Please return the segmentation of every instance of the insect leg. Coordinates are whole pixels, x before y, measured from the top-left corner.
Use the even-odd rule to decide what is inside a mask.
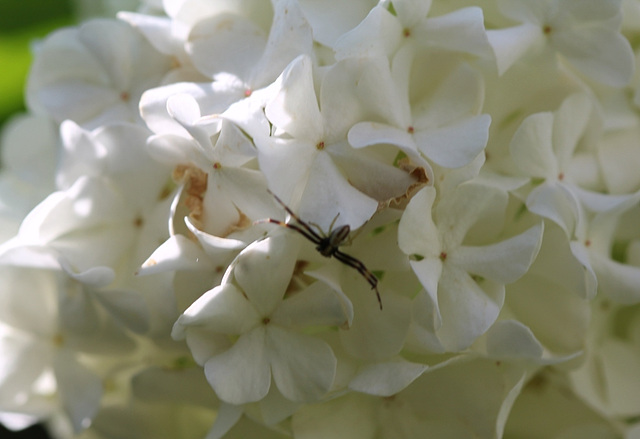
[[[254,224],[269,223],[277,224],[277,225],[291,229],[296,231],[312,242],[316,244],[320,244],[322,242],[322,238],[320,237],[313,231],[309,232],[307,228],[303,228],[295,224],[291,224],[271,218],[268,218],[255,221]]]
[[[382,302],[380,294],[377,287],[378,283],[378,278],[370,271],[369,271],[363,262],[351,256],[340,251],[336,251],[333,255],[336,259],[353,268],[357,270],[368,282],[372,288],[375,292],[379,303],[380,308],[382,311]]]
[[[319,242],[315,241],[321,239],[317,232],[305,222],[300,219],[281,199],[270,190],[268,188],[267,190],[292,218],[298,223],[310,234],[316,237],[316,240],[311,239],[313,242],[317,243]],[[309,236],[307,234],[303,234],[309,239]]]

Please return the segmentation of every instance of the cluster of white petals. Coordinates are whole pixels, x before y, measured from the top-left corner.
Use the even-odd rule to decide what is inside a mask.
[[[136,10],[58,30],[37,45],[25,95],[29,112],[12,120],[2,132],[0,183],[0,422],[14,430],[44,422],[53,437],[86,439],[239,438],[307,439],[536,438],[567,439],[640,438],[640,74],[640,1],[627,0],[139,0]]]

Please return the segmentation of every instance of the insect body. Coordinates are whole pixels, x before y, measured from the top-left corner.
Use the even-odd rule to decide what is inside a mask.
[[[331,224],[329,234],[324,233],[320,227],[316,224],[304,222],[281,200],[269,190],[278,203],[282,205],[285,210],[296,222],[296,224],[292,224],[270,218],[258,221],[255,223],[267,222],[276,224],[296,231],[315,244],[316,248],[320,254],[328,258],[333,257],[358,271],[367,281],[375,292],[378,300],[380,309],[382,310],[382,301],[377,286],[378,280],[374,274],[366,268],[363,262],[339,250],[339,246],[348,238],[350,231],[349,225],[344,225],[332,231],[333,223]],[[317,231],[312,227],[313,225]]]

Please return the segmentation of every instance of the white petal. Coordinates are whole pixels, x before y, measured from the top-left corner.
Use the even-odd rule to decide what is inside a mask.
[[[435,90],[428,94],[426,98],[412,105],[414,122],[414,128],[418,131],[427,131],[445,127],[451,125],[462,124],[468,119],[478,115],[482,108],[484,97],[484,81],[480,72],[466,63],[453,63],[447,67],[444,78],[439,76],[433,77],[432,81],[437,84]]]
[[[221,116],[228,120],[233,122],[245,132],[249,136],[253,139],[256,146],[259,142],[259,139],[263,139],[269,137],[271,132],[271,125],[265,114],[264,109],[267,105],[279,91],[279,83],[273,83],[266,87],[252,92],[249,97],[243,97],[238,98],[225,109]]]
[[[581,370],[577,371],[577,378],[571,377],[572,381],[580,394],[599,408],[603,409],[610,413],[615,413],[625,417],[627,413],[635,413],[640,408],[638,371],[640,367],[640,358],[632,343],[613,337],[608,337],[601,341],[590,362],[583,366]],[[605,386],[607,390],[607,397],[600,393],[601,386]],[[580,375],[588,375],[581,379]]]
[[[185,222],[189,230],[196,237],[206,253],[208,255],[213,257],[222,254],[227,254],[241,250],[247,246],[245,242],[237,239],[227,238],[223,238],[205,233],[196,228],[188,217],[185,217]],[[197,259],[192,262],[199,262]]]
[[[439,367],[431,367],[399,396],[410,406],[422,414],[421,418],[432,421],[438,432],[445,431],[434,437],[443,438],[503,438],[501,431],[513,404],[520,392],[527,376],[523,367],[504,362],[500,363],[493,360],[465,356],[446,363]],[[433,394],[448,394],[448,398],[429,398]],[[417,430],[419,438],[421,430]]]
[[[451,192],[460,185],[475,179],[479,183],[497,187],[503,190],[508,190],[508,188],[514,186],[519,187],[527,183],[528,179],[500,176],[497,178],[488,178],[490,172],[484,166],[486,159],[486,155],[483,152],[474,158],[470,163],[465,166],[458,168],[443,168],[433,163],[433,175],[428,174],[429,181],[433,181],[441,197]],[[482,175],[479,174],[482,169]]]
[[[591,311],[589,302],[584,299],[585,295],[576,288],[562,286],[554,277],[544,278],[544,267],[542,267],[543,275],[535,274],[528,274],[520,280],[507,287],[505,306],[512,312],[517,321],[530,328],[536,338],[548,349],[558,355],[571,355],[584,349],[584,336],[591,320]],[[565,264],[560,260],[559,267],[554,267],[556,271],[561,272]]]
[[[263,86],[273,82],[292,60],[300,54],[311,54],[313,50],[312,30],[297,1],[291,0],[278,1],[274,6],[274,16],[266,46],[259,62],[252,66],[252,78],[248,78],[253,87]]]
[[[231,284],[227,283],[216,287],[208,291],[196,300],[177,320],[172,331],[172,338],[177,339],[184,338],[190,327],[204,326],[213,332],[225,334],[241,334],[249,330],[259,322],[259,317],[255,310],[238,289]]]
[[[610,221],[614,217],[626,211],[636,205],[640,200],[640,191],[628,194],[615,195],[596,192],[585,190],[577,186],[571,186],[570,190],[576,195],[583,206],[588,210],[592,212],[604,213],[604,215],[600,215],[601,220]]]
[[[611,133],[607,133],[598,146],[597,156],[602,175],[609,193],[616,194],[629,193],[640,189],[640,175],[637,171],[640,167],[640,156],[634,142],[638,135],[637,129],[630,130],[617,130]],[[586,168],[581,167],[581,171]]]
[[[229,350],[208,360],[205,364],[205,373],[208,381],[220,399],[231,404],[239,405],[260,400],[268,393],[271,382],[271,371],[266,344],[266,331],[262,325],[241,336]]]
[[[337,360],[330,347],[320,339],[305,335],[293,333],[273,325],[267,327],[267,343],[269,347],[269,357],[274,381],[283,396],[293,401],[317,401],[331,388],[336,371]]]
[[[197,101],[194,97],[187,93],[182,93],[178,94],[175,94],[169,97],[166,102],[168,114],[176,121],[186,128],[188,128],[192,125],[201,117],[201,111]]]
[[[220,189],[226,191],[235,204],[238,209],[251,220],[256,220],[268,217],[276,217],[282,211],[276,204],[271,196],[267,192],[267,182],[262,172],[244,167],[227,167],[223,165],[217,172],[217,174],[213,181],[219,184]]]
[[[388,62],[386,58],[377,57],[373,58],[358,58],[346,58],[337,62],[328,69],[323,77],[319,95],[320,106],[323,119],[324,137],[325,144],[339,143],[344,140],[349,129],[356,123],[371,118],[372,113],[377,115],[376,119],[383,117],[390,117],[393,124],[397,120],[408,120],[408,109],[407,96],[401,90],[397,90],[390,74]],[[390,108],[384,109],[384,103],[388,98]],[[370,88],[377,88],[375,92],[371,93]]]
[[[218,14],[201,20],[191,29],[185,48],[191,56],[191,60],[197,69],[205,75],[212,77],[219,72],[230,73],[244,79],[249,77],[249,73],[260,58],[266,42],[266,36],[263,30],[249,19],[235,14]],[[237,55],[242,52],[242,56]]]
[[[119,11],[116,18],[126,22],[140,31],[151,44],[159,51],[167,55],[178,54],[181,48],[176,38],[172,38],[171,26],[172,22],[168,17],[163,17],[125,11]]]
[[[93,290],[93,294],[107,311],[120,323],[129,329],[137,333],[143,333],[149,330],[150,324],[150,311],[147,303],[139,292],[134,290],[102,289]]]
[[[147,146],[150,155],[156,160],[162,163],[173,165],[192,162],[197,160],[198,154],[198,148],[196,143],[193,139],[173,134],[162,134],[152,136],[148,139]],[[188,135],[185,129],[184,136]]]
[[[170,60],[156,52],[151,46],[139,33],[126,23],[116,20],[93,20],[84,23],[79,29],[78,38],[87,48],[91,55],[97,59],[109,77],[112,85],[118,91],[132,89],[143,77],[145,82],[153,84],[163,76],[170,64]]]
[[[17,399],[21,393],[26,392],[49,365],[52,359],[53,350],[50,344],[22,331],[2,325],[0,329],[0,349],[3,353],[0,359],[0,400],[3,407],[7,407]]]
[[[92,267],[82,272],[75,272],[67,260],[62,257],[58,258],[60,263],[60,267],[73,279],[85,285],[91,286],[95,288],[103,287],[111,283],[115,278],[115,273],[112,268],[103,266]]]
[[[552,42],[564,56],[582,72],[593,79],[606,85],[617,87],[621,87],[629,83],[634,71],[634,59],[632,49],[627,39],[615,30],[591,26],[580,28],[574,28],[569,31],[551,33]]]
[[[404,212],[399,224],[398,233],[398,243],[403,252],[408,255],[418,254],[423,257],[430,256],[438,256],[440,252],[441,247],[438,230],[431,217],[431,210],[436,194],[435,188],[429,187],[425,187],[412,197]]]
[[[348,298],[342,293],[334,290],[323,282],[316,282],[303,290],[284,300],[272,315],[272,321],[279,325],[294,328],[304,328],[314,326],[326,326],[349,327],[353,317],[353,308]]]
[[[556,179],[558,175],[558,165],[557,160],[554,154],[552,143],[552,134],[554,119],[553,113],[538,113],[528,116],[519,127],[513,137],[510,144],[510,152],[519,169],[526,175],[531,177]]]
[[[182,270],[193,270],[202,269],[206,265],[206,254],[196,243],[181,235],[174,235],[158,247],[141,266],[137,273],[143,275],[167,271]]]
[[[538,359],[542,357],[543,349],[540,343],[530,329],[518,321],[512,320],[503,320],[495,323],[487,333],[487,351],[489,355],[498,358],[504,357],[513,358],[513,357],[520,358]]]
[[[318,224],[324,231],[328,232],[329,227],[339,212],[339,216],[334,227],[346,224],[355,230],[371,218],[377,209],[378,202],[351,184],[348,179],[348,175],[344,175],[338,165],[342,157],[334,157],[325,151],[320,151],[316,156],[310,170],[304,193],[299,208],[299,214],[304,220]],[[332,182],[328,186],[326,182]]]
[[[395,145],[403,149],[415,150],[416,146],[412,136],[406,129],[401,129],[385,124],[374,122],[360,122],[353,126],[348,133],[348,139],[350,144],[355,148],[360,148],[372,145],[388,143]]]
[[[402,27],[398,19],[394,16],[384,7],[377,5],[369,13],[355,28],[345,34],[336,41],[334,48],[338,60],[350,57],[359,56],[389,56],[400,43],[402,35]]]
[[[301,439],[324,439],[331,438],[370,439],[375,437],[378,429],[377,417],[379,408],[378,401],[374,398],[354,392],[318,404],[309,404],[302,406],[300,410],[293,415],[292,426],[295,437]]]
[[[418,183],[418,178],[406,170],[393,166],[387,162],[365,151],[360,152],[350,148],[332,149],[332,158],[338,168],[342,169],[347,180],[352,186],[375,200],[384,201],[405,196],[411,187]],[[428,169],[430,164],[414,151],[409,151],[408,155],[411,161],[411,165]]]
[[[474,238],[474,234],[478,234],[483,237],[484,242],[497,231],[501,230],[503,222],[503,214],[508,198],[506,193],[495,187],[470,182],[461,185],[441,200],[436,207],[433,216],[438,229],[442,234],[441,245],[444,251],[449,251],[457,247],[467,238],[467,240]]]
[[[417,1],[413,0],[403,0],[395,2],[394,6],[395,12],[405,27],[413,27],[419,22],[425,19],[431,8],[432,0],[421,0]]]
[[[558,13],[567,14],[574,20],[587,21],[600,21],[617,28],[620,24],[622,20],[620,16],[623,1],[617,0],[564,0],[559,6]]]
[[[182,82],[156,88],[149,89],[142,94],[139,105],[141,115],[149,128],[156,134],[172,134],[184,137],[190,137],[185,129],[168,114],[167,107],[167,102],[170,97],[179,94],[187,94],[195,98],[200,107],[202,114],[216,114],[224,112],[230,104],[243,97],[241,84],[217,81],[213,83],[204,83]]]
[[[499,75],[503,74],[529,51],[535,46],[543,42],[543,34],[541,28],[537,25],[526,23],[521,25],[504,29],[488,30],[487,36],[492,47],[497,60],[498,70]]]
[[[576,241],[572,241],[570,244],[570,248],[572,253],[583,269],[584,274],[584,278],[583,282],[584,288],[580,288],[579,291],[585,293],[585,298],[591,299],[596,295],[598,283],[597,277],[594,270],[590,262],[590,256],[588,251],[584,245]]]
[[[564,185],[554,182],[550,183],[544,183],[531,191],[527,197],[526,203],[527,209],[540,216],[551,220],[563,229],[568,237],[571,237],[576,230],[577,224],[579,217],[579,203],[575,195]]]
[[[625,304],[635,304],[640,302],[640,268],[620,263],[613,260],[603,255],[598,254],[594,252],[590,252],[590,260],[592,264],[598,280],[598,289],[600,292],[618,303]]]
[[[442,318],[442,325],[437,334],[447,350],[453,352],[465,349],[489,328],[495,321],[504,301],[504,287],[499,284],[495,284],[488,280],[477,282],[466,272],[456,267],[447,267],[446,263],[439,283],[438,302]]]
[[[426,295],[429,299],[433,308],[433,317],[431,313],[424,314],[420,319],[424,318],[428,321],[426,327],[430,329],[437,329],[440,324],[440,317],[437,302],[438,284],[442,271],[443,265],[442,260],[438,257],[429,257],[422,260],[414,260],[410,261],[410,265],[424,288]]]
[[[429,18],[423,22],[424,24],[415,28],[412,34],[418,41],[439,48],[467,53],[487,58],[491,57],[491,50],[485,30],[483,12],[480,7],[469,7],[459,9],[445,15]]]
[[[569,163],[587,126],[592,109],[592,104],[587,95],[582,93],[577,93],[566,98],[554,115],[553,138],[553,147],[558,159],[561,170]]]
[[[277,424],[289,419],[303,404],[298,402],[294,402],[284,397],[276,386],[271,386],[268,393],[258,404],[264,425],[268,426]]]
[[[290,282],[294,270],[298,252],[299,241],[291,238],[288,234],[281,234],[254,243],[244,249],[233,263],[234,269],[233,273],[236,280],[251,303],[262,316],[270,315],[280,303]]]
[[[398,354],[402,348],[409,328],[411,311],[411,302],[405,297],[395,294],[384,294],[384,289],[381,293],[383,304],[382,311],[370,287],[357,272],[348,274],[342,287],[348,292],[355,310],[352,326],[349,330],[340,332],[340,338],[345,348],[350,354],[362,359],[378,360]]]
[[[543,223],[541,223],[516,236],[496,244],[477,247],[461,246],[447,256],[447,262],[457,265],[470,273],[482,276],[499,283],[512,283],[525,274],[537,255],[541,245],[543,230]]]
[[[59,272],[50,270],[23,268],[0,265],[0,320],[4,323],[45,338],[51,337],[57,330],[59,325],[58,316],[57,293],[60,289],[58,276]],[[39,306],[32,306],[35,302]]]
[[[148,366],[131,377],[131,390],[134,397],[144,401],[169,404],[182,403],[204,407],[214,407],[218,401],[207,382],[202,370],[197,367],[183,366],[178,365],[180,360],[176,360],[177,365],[163,366]]]
[[[570,291],[578,297],[592,297],[595,293],[595,275],[590,267],[586,249],[575,242],[570,243],[571,235],[567,235],[560,227],[548,222],[545,226],[544,235],[540,251],[530,271],[531,273],[549,280],[555,284],[561,285],[566,291]],[[579,259],[575,254],[582,254]],[[581,251],[578,247],[582,247]]]
[[[345,33],[358,25],[366,16],[375,3],[369,0],[353,0],[346,2],[342,0],[325,0],[320,3],[313,1],[304,0],[300,2],[305,16],[309,21],[313,30],[313,35],[314,39],[325,46],[332,47],[338,38]]]
[[[79,432],[87,428],[98,411],[103,393],[103,389],[101,379],[71,356],[71,353],[63,350],[57,353],[53,363],[59,394],[64,408],[71,420],[75,433]]]
[[[488,114],[474,117],[437,129],[417,131],[414,136],[415,142],[419,150],[428,158],[440,166],[451,168],[458,168],[468,164],[484,150],[488,140],[491,118]]]
[[[416,352],[439,353],[444,353],[445,349],[435,333],[441,327],[442,321],[437,302],[437,288],[432,295],[423,290],[412,300],[412,321],[404,348]],[[439,281],[440,272],[437,278]]]
[[[51,190],[54,179],[52,173],[56,169],[51,165],[58,161],[57,150],[54,145],[57,137],[55,124],[46,116],[26,115],[12,117],[4,124],[2,136],[2,159],[4,169],[16,173],[20,179],[36,186],[46,187],[47,193]]]
[[[266,139],[256,139],[256,145],[258,149],[258,159],[261,170],[267,179],[269,188],[286,203],[296,202],[307,183],[309,174],[317,155],[320,153],[311,142],[301,141],[294,139],[280,139],[271,137]],[[295,204],[289,207],[296,208]]]
[[[169,97],[166,104],[167,108],[167,113],[186,130],[188,134],[188,138],[191,137],[197,141],[199,148],[209,148],[211,145],[211,135],[207,130],[205,126],[196,123],[201,119],[201,110],[199,105],[195,98],[189,94],[183,93]],[[213,126],[217,127],[214,122]]]
[[[221,403],[220,408],[218,409],[215,421],[212,427],[209,431],[205,439],[222,439],[227,433],[240,419],[243,413],[243,408],[235,405],[225,403]]]
[[[391,396],[399,392],[409,385],[425,371],[429,367],[422,364],[405,361],[392,361],[390,362],[373,364],[365,367],[353,378],[349,384],[350,389],[368,394],[386,397]]]
[[[301,56],[292,61],[279,78],[281,82],[281,90],[265,108],[265,114],[272,123],[285,131],[295,138],[308,139],[314,142],[321,141],[323,134],[322,117],[314,89],[311,59],[305,56]]]
[[[548,2],[535,0],[498,0],[498,6],[501,13],[510,18],[518,22],[531,23],[539,25],[543,24],[545,18],[545,14],[549,8]]]

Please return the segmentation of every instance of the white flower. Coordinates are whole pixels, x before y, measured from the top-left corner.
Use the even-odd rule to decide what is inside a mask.
[[[171,65],[170,59],[158,53],[127,24],[113,20],[100,19],[85,23],[81,27],[59,30],[47,38],[39,48],[29,78],[27,90],[27,101],[32,110],[49,116],[58,122],[69,118],[85,126],[95,128],[105,123],[117,121],[139,121],[138,106],[139,98],[143,91],[159,83]]]
[[[300,57],[291,63],[279,79],[277,96],[264,108],[267,118],[277,128],[275,136],[255,139],[260,167],[264,173],[271,189],[294,208],[301,217],[317,224],[326,232],[338,214],[334,227],[348,223],[354,230],[369,219],[377,209],[378,201],[386,201],[405,194],[408,188],[416,182],[416,178],[401,170],[386,163],[375,155],[348,146],[346,138],[347,131],[365,110],[356,97],[363,90],[351,85],[366,73],[369,62],[353,62],[349,60],[338,63],[325,73],[318,102],[314,89],[311,61],[305,57]]]
[[[216,121],[201,117],[197,102],[190,95],[175,95],[169,99],[167,105],[169,113],[182,130],[177,134],[160,134],[149,139],[149,151],[155,158],[174,167],[174,178],[185,187],[186,202],[191,212],[191,218],[201,230],[213,235],[224,237],[236,228],[245,228],[247,222],[274,215],[278,212],[273,199],[268,195],[266,182],[262,174],[251,166],[256,153],[248,138],[234,125],[222,119]]]
[[[400,249],[410,257],[411,266],[425,289],[423,304],[419,309],[417,324],[428,332],[436,333],[437,339],[426,342],[430,349],[457,351],[467,347],[490,327],[496,319],[504,300],[504,285],[516,281],[528,270],[539,249],[542,236],[542,225],[537,225],[521,234],[494,244],[488,244],[487,239],[495,225],[486,222],[503,209],[506,202],[506,194],[492,187],[466,182],[434,206],[435,190],[429,187],[424,188],[412,198],[400,222],[398,233]],[[485,245],[465,245],[464,241],[470,239]]]
[[[490,48],[484,28],[482,8],[476,7],[462,8],[448,14],[426,18],[431,8],[432,0],[418,2],[409,0],[396,0],[392,2],[382,2],[372,9],[359,25],[339,38],[333,46],[338,59],[349,57],[379,55],[390,56],[401,47],[407,44],[449,51],[462,52],[489,58]]]
[[[373,98],[368,99],[386,123],[372,122],[360,122],[353,126],[348,133],[349,143],[357,148],[377,144],[391,143],[397,146],[410,157],[420,164],[419,160],[414,157],[418,151],[431,161],[440,166],[448,168],[458,168],[468,164],[481,153],[486,145],[491,118],[487,115],[478,115],[483,99],[483,87],[481,75],[465,64],[451,63],[452,65],[437,72],[429,83],[434,85],[433,89],[425,90],[424,84],[410,84],[411,68],[413,58],[420,55],[409,51],[402,51],[397,54],[393,60],[391,73],[383,72],[382,77],[377,80]],[[424,98],[416,101],[411,86],[421,89]]]
[[[594,80],[610,86],[622,86],[628,83],[633,72],[633,54],[629,43],[619,32],[622,16],[620,12],[621,0],[499,0],[500,10],[505,16],[521,24],[513,27],[488,31],[487,33],[497,59],[499,74],[503,73],[522,57],[537,46],[547,44],[584,74]]]
[[[204,366],[208,381],[222,400],[236,405],[262,400],[270,390],[272,376],[279,391],[287,398],[294,401],[311,401],[319,399],[330,389],[335,375],[336,359],[330,347],[322,340],[299,331],[309,326],[341,326],[350,323],[348,301],[323,283],[317,282],[283,300],[286,291],[295,267],[297,249],[288,236],[282,234],[252,244],[240,253],[221,285],[207,292],[192,305],[177,321],[173,331],[173,338],[186,338],[196,360]]]

